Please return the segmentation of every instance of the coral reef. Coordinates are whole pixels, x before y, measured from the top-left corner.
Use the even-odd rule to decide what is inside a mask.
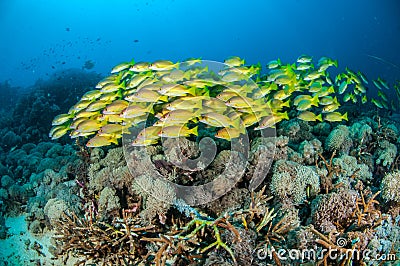
[[[59,91],[71,85],[64,79],[39,82],[29,95],[21,98],[14,112],[23,125],[17,125],[5,114],[0,127],[0,239],[9,237],[3,217],[25,213],[30,232],[39,236],[50,232],[54,234],[52,254],[61,264],[94,265],[280,265],[313,264],[336,265],[378,265],[383,261],[372,261],[362,256],[351,261],[342,257],[330,258],[323,253],[323,249],[335,249],[341,252],[369,250],[375,255],[399,255],[400,190],[399,169],[399,124],[385,117],[386,113],[364,110],[360,113],[353,105],[342,106],[351,119],[343,123],[347,115],[336,113],[328,124],[327,115],[317,116],[322,106],[314,106],[310,109],[315,116],[297,109],[291,99],[308,92],[305,88],[289,95],[287,103],[272,98],[283,90],[285,80],[266,81],[272,72],[283,70],[281,66],[265,76],[260,76],[260,84],[277,85],[276,90],[265,98],[268,104],[281,106],[272,108],[275,114],[287,114],[289,120],[274,124],[275,128],[265,136],[248,120],[246,126],[248,138],[214,139],[218,131],[215,126],[205,126],[203,114],[189,123],[191,131],[198,125],[198,136],[168,137],[150,145],[131,145],[89,148],[85,139],[80,137],[72,145],[68,137],[51,143],[46,140],[51,118],[55,113],[63,112],[98,79],[97,75],[82,75],[73,71],[65,75],[77,77],[71,81],[77,89],[63,99]],[[146,127],[167,114],[175,101],[188,96],[186,92],[184,96],[172,94],[154,105],[151,120],[147,121]],[[179,187],[201,186],[212,182],[210,189],[189,194],[188,198],[215,198],[212,202],[190,206],[179,192]],[[328,77],[324,74],[315,81],[303,80],[309,73],[302,73],[288,65],[288,77],[303,88],[322,85]],[[315,251],[316,257],[303,260],[279,257],[278,250],[307,249]],[[115,85],[125,78],[125,85],[137,76],[152,74],[157,80],[172,78],[170,71],[152,71],[139,74],[123,71],[127,76],[116,81]],[[195,93],[206,91],[201,84],[194,85],[197,89],[192,96],[213,98],[225,91],[220,84],[207,84],[213,89],[201,96]],[[201,141],[204,135],[214,140],[215,151]],[[263,249],[270,252],[265,258],[258,256]],[[247,110],[235,106],[235,111],[241,114]],[[334,91],[344,81],[333,82]],[[247,71],[258,71],[255,67],[242,67]],[[34,243],[34,247],[41,253],[40,244]],[[232,82],[237,86],[242,85],[240,79]],[[126,145],[135,140],[129,138],[124,140]],[[202,99],[201,108],[210,103]],[[353,73],[347,70],[346,75],[354,78]],[[216,155],[209,160],[204,154]],[[224,111],[230,118],[236,115]],[[105,121],[107,125],[120,123]],[[222,82],[216,77],[211,82]],[[344,245],[339,245],[339,240],[345,240]],[[353,82],[347,86],[360,86]],[[213,197],[222,192],[223,197]],[[96,111],[100,115],[104,107]]]
[[[343,125],[338,125],[329,135],[326,140],[325,144],[325,148],[329,151],[338,151],[339,154],[348,154],[353,144],[352,141],[350,134],[350,131],[347,126]]]
[[[382,197],[386,202],[390,201],[394,201],[398,203],[400,203],[400,170],[396,170],[387,174],[386,174],[381,183]]]
[[[290,202],[294,204],[299,204],[304,202],[308,198],[315,195],[319,193],[320,187],[320,182],[319,177],[314,168],[315,167],[306,166],[293,162],[284,160],[280,160],[275,163],[273,170],[274,173],[272,177],[270,188],[273,194],[277,196],[281,201],[286,202]]]

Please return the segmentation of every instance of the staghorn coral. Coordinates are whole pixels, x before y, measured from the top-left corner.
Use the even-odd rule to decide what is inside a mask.
[[[394,201],[398,203],[400,203],[400,173],[399,169],[389,173],[385,175],[385,176],[382,180],[381,185],[382,197],[386,202],[390,201]]]
[[[348,127],[344,125],[338,125],[328,136],[325,142],[325,148],[329,151],[335,151],[335,150],[340,154],[348,154],[350,149],[353,146],[352,141]]]
[[[316,172],[314,167],[306,166],[301,165],[297,163],[283,160],[280,160],[275,163],[273,170],[273,174],[270,186],[271,192],[279,198],[283,202],[288,202],[294,204],[299,204],[303,202],[307,197],[309,192],[309,196],[315,195],[319,193],[320,187],[320,182],[318,174]]]

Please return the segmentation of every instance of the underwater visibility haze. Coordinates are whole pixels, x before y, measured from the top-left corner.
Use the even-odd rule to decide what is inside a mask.
[[[0,174],[0,265],[378,265],[400,265],[400,3],[396,1],[318,1],[314,0],[256,1],[184,1],[180,0],[94,1],[4,0],[0,7]]]

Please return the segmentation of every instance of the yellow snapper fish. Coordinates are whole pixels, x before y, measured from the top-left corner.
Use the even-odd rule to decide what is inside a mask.
[[[327,113],[335,111],[340,107],[340,103],[338,102],[334,102],[331,104],[327,105],[323,107],[322,113]]]
[[[163,102],[167,102],[168,100],[168,96],[162,95],[155,91],[142,89],[131,95],[129,95],[125,97],[125,100],[132,102],[136,102],[137,101],[154,103]]]
[[[310,63],[312,61],[312,57],[311,57],[307,55],[301,55],[301,56],[297,58],[297,63]]]
[[[259,88],[254,90],[252,93],[251,97],[255,99],[258,99],[264,97],[269,94],[273,91],[279,90],[278,89],[278,85],[274,83],[264,83],[264,84],[259,87]]]
[[[322,122],[322,114],[316,115],[312,112],[308,111],[302,111],[298,116],[298,118],[304,121],[306,121],[313,122],[318,120],[318,121]]]
[[[190,72],[185,71],[178,69],[173,69],[173,70],[166,74],[161,77],[161,80],[168,82],[175,83],[180,82],[184,80],[189,80],[191,76]]]
[[[101,114],[97,119],[100,121],[104,121],[108,123],[121,123],[124,119],[119,115],[121,114],[113,114],[109,115]]]
[[[128,71],[138,72],[142,72],[149,71],[150,69],[150,63],[146,62],[139,62],[137,63],[136,63],[128,69],[130,70]]]
[[[199,120],[199,122],[201,122],[207,125],[215,127],[228,127],[239,128],[240,126],[240,119],[230,120],[232,119],[227,116],[219,113],[214,112],[210,112],[210,113],[203,114]]]
[[[130,80],[127,84],[126,87],[128,89],[134,88],[138,87],[141,83],[147,79],[148,79],[152,78],[153,74],[150,72],[144,72],[146,73],[141,73],[137,74],[133,77]]]
[[[98,98],[102,95],[102,92],[99,90],[93,90],[86,92],[81,98],[81,100],[86,100],[90,101],[94,100]]]
[[[249,77],[248,76],[241,73],[235,72],[227,72],[222,76],[221,80],[228,83],[240,81],[249,79]]]
[[[166,126],[165,128],[164,126],[159,134],[160,137],[166,138],[170,138],[187,137],[191,135],[193,135],[197,136],[198,134],[198,128],[197,126],[191,129],[190,129],[186,126]]]
[[[342,114],[338,112],[330,112],[332,113],[327,113],[324,118],[325,121],[334,122],[340,122],[344,120],[348,121],[347,112],[344,114]]]
[[[117,73],[130,68],[134,63],[134,61],[130,61],[132,62],[124,62],[119,64],[114,67],[113,68],[111,71],[112,75],[113,73]]]
[[[324,105],[329,105],[333,103],[334,102],[336,97],[335,98],[331,96],[324,96],[319,99],[319,104]]]
[[[117,99],[118,98],[122,98],[123,94],[122,95],[122,91],[118,90],[120,91],[108,93],[104,94],[103,95],[99,97],[99,101],[107,101],[111,102]]]
[[[135,147],[148,146],[152,145],[157,144],[160,138],[159,136],[158,138],[150,139],[141,138],[137,138],[133,141],[131,145]]]
[[[314,67],[315,66],[311,63],[301,63],[303,64],[299,64],[296,66],[296,70],[301,71],[307,70],[309,69],[313,69]]]
[[[196,64],[200,64],[202,62],[201,58],[189,58],[187,59],[180,64],[182,64],[186,66],[192,66]]]
[[[236,138],[240,137],[241,134],[245,134],[246,132],[245,128],[243,127],[242,127],[238,129],[236,128],[223,128],[218,131],[215,135],[216,138],[224,139],[229,141]]]
[[[102,112],[104,114],[119,114],[125,109],[126,109],[129,104],[127,101],[123,100],[118,100],[114,101],[110,104],[105,107]]]
[[[88,119],[84,121],[83,121],[77,126],[76,131],[80,132],[85,133],[96,131],[98,131],[104,124],[103,122],[96,120]]]
[[[105,134],[110,134],[117,133],[121,134],[123,127],[121,124],[108,124],[103,126],[99,129],[98,133]]]
[[[110,101],[97,101],[90,103],[86,109],[85,110],[89,112],[93,112],[103,109],[109,104],[110,104]]]
[[[95,100],[80,100],[79,102],[74,105],[69,109],[68,114],[74,114],[87,108],[87,106]]]
[[[52,124],[54,126],[60,125],[65,123],[69,121],[73,116],[69,114],[62,114],[58,115],[53,119]]]
[[[83,110],[79,112],[75,115],[74,119],[77,119],[83,117],[88,118],[92,117],[96,117],[100,115],[100,111],[89,111]]]
[[[119,145],[118,144],[118,140],[114,138],[110,138],[110,137],[96,135],[96,136],[92,138],[87,142],[86,146],[89,147],[98,147],[107,146],[113,144]]]
[[[338,66],[338,61],[336,60],[332,60],[331,58],[323,57],[320,60],[319,58],[318,65],[319,67],[318,72],[324,72],[326,70],[331,66],[339,67]]]
[[[196,88],[194,87],[190,87],[188,88],[180,84],[165,84],[159,89],[159,93],[163,95],[175,97],[178,96],[184,96],[189,95],[189,94],[193,96],[196,95]]]
[[[204,98],[200,96],[201,97],[195,97],[181,98],[174,101],[165,105],[165,108],[170,111],[180,109],[200,109],[202,106],[202,102]]]
[[[314,94],[314,95],[318,95],[318,97],[322,97],[327,96],[330,94],[335,93],[335,90],[333,86],[328,86],[330,87],[322,87],[321,91],[318,91],[320,92]]]
[[[77,138],[80,137],[88,137],[88,136],[96,134],[96,132],[95,131],[91,132],[80,132],[76,130],[74,130],[69,133],[71,134],[69,134],[71,139]]]
[[[254,101],[254,100],[248,97],[242,96],[237,96],[230,98],[227,102],[226,100],[226,105],[235,108],[251,108],[252,106],[256,106],[260,104],[263,104],[264,102],[262,98]]]
[[[297,105],[297,110],[299,111],[303,111],[308,109],[314,106],[318,107],[319,103],[319,99],[318,95],[316,95],[311,99],[304,99],[300,101],[299,102]]]
[[[162,127],[158,126],[149,126],[140,131],[136,138],[139,139],[146,139],[150,140],[159,139],[160,137],[159,135],[162,129]]]
[[[273,69],[277,68],[281,66],[281,60],[279,58],[276,60],[272,60],[267,63],[267,68],[269,69]]]
[[[323,75],[325,74],[323,72],[313,71],[309,73],[303,78],[303,80],[308,81],[314,80],[319,78]]]
[[[200,116],[201,115],[201,111],[200,109],[195,111],[193,110],[178,109],[169,112],[164,116],[160,118],[160,121],[164,122],[167,124],[183,124]]]
[[[136,105],[131,105],[125,108],[120,115],[121,118],[133,118],[150,114],[152,114],[154,113],[152,104],[147,105],[149,106],[143,105],[138,105],[134,104]]]
[[[224,63],[229,66],[232,67],[237,67],[241,66],[245,64],[245,60],[240,58],[241,57],[235,56],[231,56],[233,57],[230,57],[224,60]]]
[[[82,117],[80,118],[74,119],[70,126],[71,129],[76,129],[79,124],[84,121],[88,119],[86,117]]]
[[[222,113],[228,108],[225,103],[225,102],[216,98],[211,98],[207,100],[205,100],[202,102],[202,106],[207,107],[215,111],[221,112]]]
[[[60,138],[66,134],[70,128],[68,125],[59,125],[52,128],[49,133],[49,137],[53,140]]]
[[[159,60],[152,63],[151,64],[149,68],[152,70],[158,71],[169,70],[174,68],[178,68],[179,67],[179,63],[174,63],[170,61],[164,60]]]
[[[290,99],[284,102],[284,101],[277,99],[273,99],[269,101],[268,102],[268,103],[271,109],[274,110],[280,110],[284,107],[288,107],[289,109],[290,105]]]
[[[267,128],[271,128],[284,119],[288,120],[289,118],[287,111],[283,113],[281,113],[273,114],[265,117],[261,119],[261,120],[258,127],[254,128],[254,130],[259,130]]]
[[[108,84],[101,88],[100,90],[102,93],[106,93],[115,92],[119,90],[120,89],[125,88],[125,83],[120,83],[122,84]]]

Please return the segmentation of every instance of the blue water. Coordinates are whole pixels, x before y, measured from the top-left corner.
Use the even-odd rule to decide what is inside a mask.
[[[286,62],[293,62],[301,54],[309,54],[317,59],[324,55],[338,59],[341,67],[348,66],[353,69],[360,70],[373,79],[380,75],[391,82],[400,77],[400,2],[396,0],[348,1],[295,0],[273,1],[224,1],[206,0],[198,1],[176,0],[169,1],[143,0],[97,1],[91,0],[1,0],[0,5],[0,81],[9,80],[13,86],[29,86],[40,78],[45,78],[56,71],[71,68],[81,68],[87,60],[92,60],[95,64],[92,70],[106,74],[115,65],[123,61],[148,61],[160,59],[183,60],[189,57],[199,57],[209,60],[221,61],[228,56],[237,55],[246,59],[248,63],[266,63],[270,60],[280,58]],[[379,60],[367,55],[372,55],[383,59]]]

